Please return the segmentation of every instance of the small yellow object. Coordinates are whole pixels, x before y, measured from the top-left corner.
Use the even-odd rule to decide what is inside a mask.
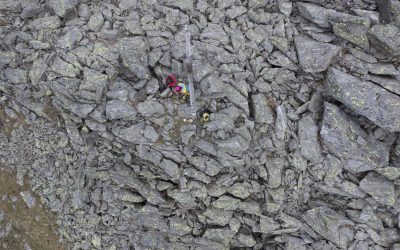
[[[205,122],[209,121],[210,115],[209,114],[205,112],[204,114],[203,112],[203,119]]]

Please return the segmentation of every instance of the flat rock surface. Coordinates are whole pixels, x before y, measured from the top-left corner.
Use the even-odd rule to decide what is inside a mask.
[[[391,131],[400,131],[400,116],[399,112],[400,102],[400,97],[396,94],[392,93],[369,81],[364,81],[358,78],[343,72],[334,68],[330,68],[327,77],[325,84],[326,84],[328,94],[360,114],[363,115],[380,126]]]
[[[299,58],[299,62],[303,70],[307,72],[314,73],[321,72],[327,70],[333,58],[337,55],[340,50],[340,47],[331,44],[319,42],[309,38],[305,36],[298,36],[295,38],[295,42],[298,58]]]

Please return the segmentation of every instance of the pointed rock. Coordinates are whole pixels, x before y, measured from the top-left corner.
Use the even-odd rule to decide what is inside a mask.
[[[305,36],[301,35],[296,37],[295,38],[295,44],[297,52],[299,62],[302,68],[305,72],[314,73],[325,71],[329,66],[332,60],[339,52],[341,48],[338,46],[326,43],[319,42]]]

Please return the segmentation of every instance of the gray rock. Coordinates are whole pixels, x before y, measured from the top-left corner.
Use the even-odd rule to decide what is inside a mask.
[[[138,123],[128,127],[118,127],[113,129],[113,134],[122,139],[129,142],[139,144],[145,144],[149,142],[149,140],[148,139],[144,137],[143,132],[146,126],[142,123]]]
[[[33,49],[42,50],[48,49],[52,46],[49,43],[36,40],[31,40],[29,43],[29,44]]]
[[[382,176],[374,172],[370,172],[367,176],[364,177],[360,183],[360,188],[367,193],[372,196],[375,200],[384,205],[390,206],[394,206],[396,203],[396,195],[393,182]]]
[[[400,81],[397,80],[393,78],[376,76],[370,75],[370,80],[375,83],[379,85],[383,88],[394,93],[398,95],[400,95]]]
[[[218,8],[223,9],[233,6],[235,4],[235,0],[218,0],[218,3],[217,4]]]
[[[221,209],[217,209],[209,207],[203,214],[204,215],[207,217],[207,223],[213,225],[224,226],[228,225],[229,221],[232,219],[233,213],[232,211],[228,211]]]
[[[90,18],[88,24],[89,29],[96,32],[100,30],[104,23],[104,18],[101,12],[95,12]]]
[[[363,9],[358,9],[352,8],[352,11],[359,16],[365,17],[369,19],[371,23],[371,24],[375,25],[380,23],[380,13],[376,11],[365,10]]]
[[[148,58],[147,54],[150,50],[150,46],[146,40],[142,37],[127,37],[119,40],[117,44],[115,45],[122,59],[123,65],[129,69],[134,75],[140,79],[148,78],[150,74],[148,68]]]
[[[138,157],[139,157],[150,162],[151,162],[156,165],[159,165],[163,157],[162,154],[146,146],[139,146],[137,152],[138,150]]]
[[[90,16],[90,12],[89,7],[87,4],[83,3],[81,3],[80,5],[79,3],[78,9],[78,13],[77,13],[79,17],[84,17],[86,18]]]
[[[396,55],[400,55],[400,52],[398,48],[400,47],[400,28],[395,26],[396,25],[388,24],[386,25],[376,25],[371,28],[368,33],[368,37],[372,45],[387,52],[388,54],[396,56]]]
[[[160,166],[169,177],[171,177],[172,180],[177,179],[178,179],[180,175],[180,171],[179,167],[175,162],[165,159],[163,159],[160,164]]]
[[[215,145],[208,141],[201,139],[196,140],[196,141],[194,146],[206,153],[212,155],[216,156],[217,154],[217,147]]]
[[[106,109],[106,116],[108,120],[122,119],[133,120],[136,116],[137,112],[134,110],[132,106],[125,102],[123,102],[119,100],[112,100],[107,102]]]
[[[251,194],[250,190],[252,190],[252,186],[248,183],[235,183],[235,184],[230,187],[229,187],[227,191],[234,196],[242,199],[246,199]]]
[[[192,0],[165,0],[164,3],[166,6],[179,8],[180,9],[184,11],[189,10],[193,10],[194,6],[194,1]]]
[[[292,62],[288,57],[281,52],[279,51],[274,51],[273,53],[269,55],[268,60],[269,63],[273,65],[285,68],[296,71],[298,69],[297,65]]]
[[[34,17],[38,15],[42,10],[40,4],[33,2],[31,2],[25,6],[23,6],[23,10],[21,13],[21,17],[24,19],[26,19]]]
[[[126,20],[124,24],[124,28],[133,35],[144,35],[144,31],[142,30],[141,25],[139,20]]]
[[[181,206],[186,209],[195,208],[197,204],[196,202],[196,198],[191,195],[192,194],[187,191],[182,191],[178,189],[175,189],[171,190],[167,190],[168,196],[169,196],[173,199]]]
[[[264,93],[267,93],[272,91],[271,85],[267,82],[263,80],[264,79],[260,77],[254,84],[255,87],[260,91]]]
[[[29,72],[29,76],[31,83],[35,86],[39,83],[43,75],[47,68],[47,64],[45,60],[41,58],[37,58],[33,63],[31,68]]]
[[[333,30],[334,34],[360,47],[365,49],[369,49],[369,43],[367,35],[368,30],[369,26],[367,26],[351,23],[347,23],[335,22],[333,25]]]
[[[350,48],[349,51],[350,53],[359,59],[364,61],[368,63],[376,63],[377,61],[377,59],[373,56],[363,52],[360,50],[354,48]]]
[[[212,203],[211,205],[216,208],[218,209],[229,210],[234,210],[238,209],[240,203],[240,199],[237,199],[229,196],[223,195],[213,202]]]
[[[365,116],[372,121],[381,127],[389,130],[390,131],[400,131],[400,115],[397,108],[400,101],[400,97],[383,89],[369,81],[363,81],[355,77],[333,68],[330,68],[328,72],[325,84],[327,89],[327,93],[333,97],[358,113]]]
[[[277,188],[281,185],[282,179],[282,173],[284,166],[285,160],[279,157],[268,158],[265,164],[268,174],[268,186],[271,188]]]
[[[268,105],[266,97],[262,94],[257,94],[251,96],[253,108],[254,108],[254,114],[255,120],[257,123],[266,124],[273,124],[275,121],[274,113],[272,108]]]
[[[372,74],[381,75],[389,75],[396,76],[400,75],[400,71],[399,71],[395,68],[393,64],[375,63],[373,64],[368,64],[368,69]]]
[[[364,198],[366,197],[366,193],[362,190],[355,184],[352,182],[346,180],[341,183],[336,185],[339,187],[345,192],[349,194],[350,194],[355,197]]]
[[[361,212],[359,216],[360,221],[365,223],[370,226],[374,229],[379,231],[383,231],[384,229],[384,227],[381,219],[376,215],[374,211],[370,206],[366,206]]]
[[[377,170],[375,171],[382,175],[389,179],[389,180],[393,181],[399,178],[400,178],[400,168],[398,167],[393,167],[389,166],[387,167],[375,169]]]
[[[148,38],[148,40],[150,47],[155,48],[156,48],[168,45],[168,41],[165,39],[161,37],[152,37]]]
[[[237,240],[246,247],[251,247],[255,246],[257,242],[256,241],[252,235],[248,235],[240,233],[240,234],[237,235]]]
[[[233,117],[226,114],[218,113],[213,113],[215,114],[211,114],[210,120],[211,121],[205,124],[205,128],[209,131],[211,131],[224,130],[229,131],[236,127],[235,126],[234,122]]]
[[[351,70],[351,71],[355,72],[359,74],[366,74],[369,72],[376,75],[391,75],[395,76],[400,74],[400,73],[392,64],[376,63],[368,63],[361,60],[350,54],[346,54],[340,58],[340,63]],[[370,76],[371,79],[374,76]]]
[[[175,235],[183,236],[191,233],[192,229],[185,221],[183,218],[176,216],[169,218],[169,232]]]
[[[290,48],[288,40],[286,38],[275,36],[271,36],[270,39],[271,43],[283,53],[286,53],[289,49]]]
[[[32,22],[31,24],[34,29],[39,30],[53,30],[58,28],[61,26],[61,22],[59,17],[55,16],[49,16],[47,17],[39,18]]]
[[[90,113],[96,108],[96,105],[94,104],[84,104],[76,102],[71,106],[71,112],[77,115],[82,118],[86,118],[89,114]]]
[[[140,180],[131,170],[125,167],[123,168],[115,169],[112,173],[111,177],[113,181],[117,183],[118,185],[122,184],[134,189],[135,190],[150,203],[152,204],[159,205],[165,203],[165,199],[162,197],[160,193]]]
[[[204,173],[195,169],[196,168],[185,168],[183,172],[184,175],[194,179],[202,182],[208,184],[211,182],[211,178]]]
[[[218,144],[219,149],[230,154],[235,155],[240,155],[242,154],[248,150],[250,146],[250,141],[247,140],[241,136],[234,136],[228,138],[224,140],[217,141],[217,146]]]
[[[329,66],[332,60],[340,52],[341,48],[335,45],[319,42],[302,35],[300,35],[295,37],[295,44],[297,52],[299,62],[302,68],[305,72],[314,73],[325,71]]]
[[[122,201],[130,202],[135,203],[139,203],[145,201],[145,200],[142,196],[138,195],[135,194],[129,191],[125,190],[120,190],[116,193],[117,199],[118,199]]]
[[[85,119],[85,123],[88,128],[94,131],[103,132],[107,131],[106,130],[106,125],[99,123],[95,121],[89,119]]]
[[[260,9],[256,10],[258,11],[250,10],[248,12],[248,16],[251,21],[258,24],[267,24],[276,17],[274,14],[274,13],[265,12],[264,10]]]
[[[91,100],[94,101],[99,102],[108,83],[108,76],[97,71],[88,68],[84,68],[84,78],[83,83],[79,86],[79,90],[78,94],[85,99]],[[91,93],[91,98],[85,97],[84,93],[83,96],[81,93],[87,92]]]
[[[163,115],[165,112],[164,106],[159,102],[155,100],[147,100],[147,101],[139,103],[137,106],[137,109],[139,113],[146,117],[151,117],[156,115],[159,116]]]
[[[70,13],[70,12],[75,10],[75,6],[80,2],[77,0],[49,0],[48,4],[55,14],[61,17],[63,17]]]
[[[337,176],[342,172],[343,164],[338,158],[337,158],[329,154],[328,154],[324,162],[324,167],[326,170],[326,174],[324,180],[325,183],[329,186],[334,186],[335,182],[336,184]]]
[[[308,3],[298,3],[298,9],[301,15],[306,19],[322,27],[323,27],[327,28],[331,26],[328,20],[328,14],[333,11],[332,10]]]
[[[15,53],[16,52],[8,51],[4,51],[0,50],[0,67],[7,65],[14,61],[16,56]]]
[[[229,38],[228,36],[221,25],[210,23],[208,25],[203,31],[200,36],[200,38],[205,39],[209,39],[218,41],[222,44],[224,45],[228,44],[229,40]]]
[[[57,56],[51,65],[51,70],[54,71],[54,72],[66,77],[76,77],[80,72],[80,70],[72,65],[72,64],[66,62],[60,58],[58,57]]]
[[[207,62],[202,61],[198,60],[194,60],[193,63],[193,69],[197,69],[193,71],[193,77],[195,82],[199,82],[213,71],[213,67]]]
[[[88,198],[88,193],[84,190],[75,190],[72,194],[71,201],[73,209],[77,210],[83,207]]]
[[[26,70],[20,69],[7,68],[5,71],[5,75],[9,82],[11,83],[18,84],[27,83],[28,81],[28,73]]]
[[[288,1],[280,1],[278,6],[281,13],[283,13],[285,16],[290,17],[290,15],[292,11],[292,2]]]
[[[146,126],[143,132],[143,136],[149,140],[149,141],[154,143],[155,142],[159,139],[159,133],[153,128],[155,127],[150,126]]]
[[[299,120],[298,125],[298,137],[299,137],[301,153],[303,157],[312,162],[315,163],[319,162],[322,157],[321,145],[319,141],[318,136],[319,129],[314,119],[310,116],[306,116]]]
[[[246,13],[247,12],[247,8],[243,6],[234,6],[232,7],[226,11],[226,15],[231,19],[233,19],[242,15]]]
[[[120,1],[119,2],[119,8],[124,11],[125,10],[135,9],[137,7],[138,1],[136,0],[122,0]]]
[[[29,208],[33,208],[36,204],[36,198],[28,191],[22,191],[24,192],[20,192],[20,194],[22,198],[25,202],[28,207]]]
[[[336,11],[331,9],[327,9],[313,4],[307,3],[298,3],[298,9],[301,15],[306,19],[314,23],[323,28],[328,28],[332,27],[332,23],[338,22],[341,23],[350,23],[362,25],[369,27],[370,25],[370,19],[363,17],[355,16],[345,13]]]
[[[354,229],[355,224],[350,220],[327,207],[318,207],[313,209],[309,210],[302,216],[304,221],[310,226],[313,230],[324,238],[332,242],[342,249],[347,249],[352,241],[354,236],[353,235]]]
[[[280,228],[280,224],[272,218],[267,216],[264,216],[264,215],[260,217],[260,222],[259,224],[260,228],[260,232],[264,234],[270,234],[275,230],[276,230]]]
[[[400,2],[395,0],[377,0],[376,3],[378,6],[379,11],[381,15],[382,21],[385,23],[392,23],[392,22],[396,25],[400,27]]]
[[[233,238],[235,234],[235,233],[228,228],[208,228],[205,232],[203,236],[206,239],[220,243],[227,247]]]
[[[379,167],[387,166],[388,163],[389,151],[388,147],[382,143],[369,136],[360,128],[359,124],[350,119],[345,113],[341,111],[338,107],[328,103],[325,103],[324,114],[320,133],[324,146],[328,149],[331,154],[336,156],[344,161],[346,170],[356,173],[375,169]]]
[[[81,40],[83,35],[82,34],[79,30],[79,29],[74,27],[74,28],[69,29],[65,34],[64,36],[60,37],[55,45],[56,47],[61,48],[66,48],[71,49],[75,44]]]

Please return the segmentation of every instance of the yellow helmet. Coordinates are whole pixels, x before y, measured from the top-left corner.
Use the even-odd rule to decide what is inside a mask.
[[[209,113],[205,112],[204,112],[202,116],[203,116],[203,120],[206,122],[209,121],[210,116]]]

